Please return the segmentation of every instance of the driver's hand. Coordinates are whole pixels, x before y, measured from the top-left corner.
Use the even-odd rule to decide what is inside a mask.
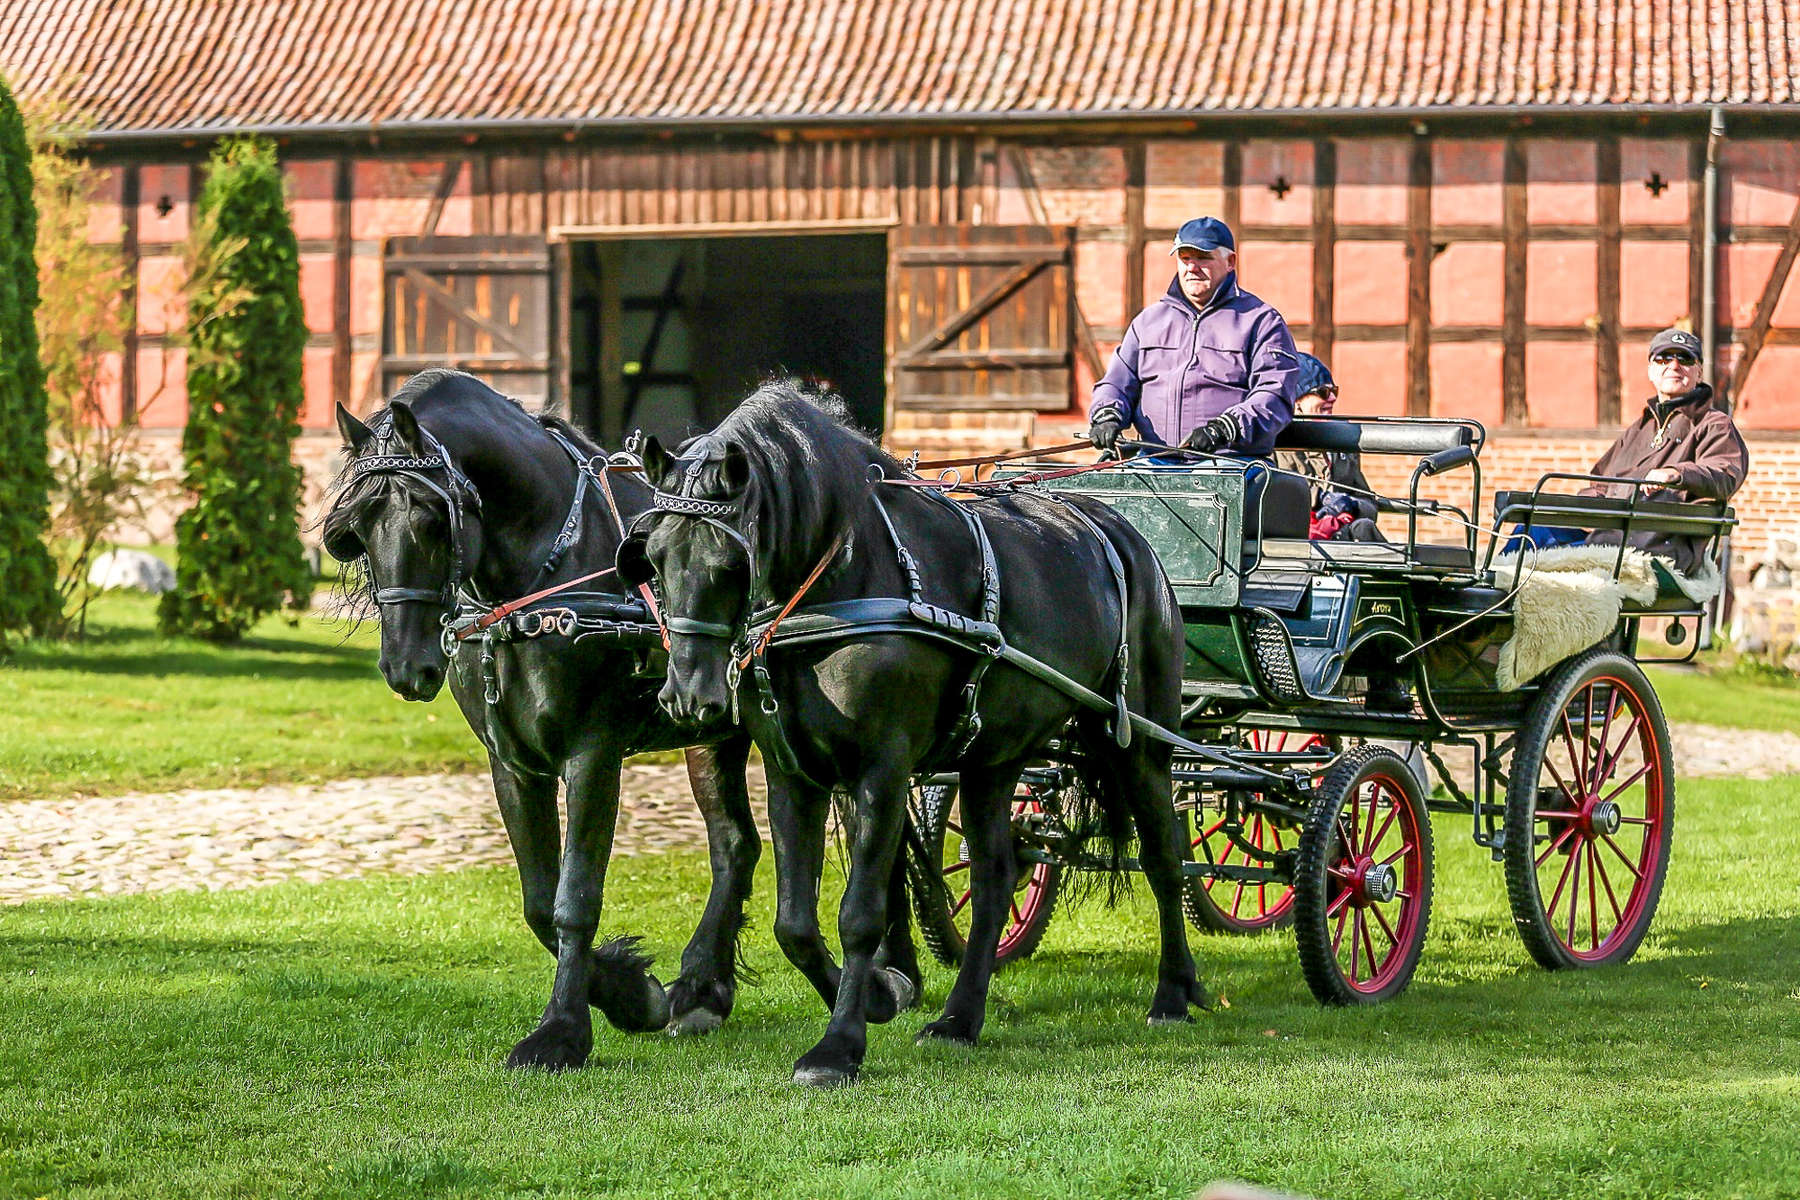
[[[1109,415],[1103,415],[1092,423],[1089,433],[1090,442],[1097,450],[1108,451],[1114,449],[1123,429],[1123,422]]]

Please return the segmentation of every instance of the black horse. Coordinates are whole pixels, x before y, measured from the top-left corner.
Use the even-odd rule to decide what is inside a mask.
[[[340,406],[337,421],[351,455],[323,524],[325,550],[344,562],[359,563],[381,619],[381,671],[392,689],[408,700],[430,700],[448,677],[456,702],[489,753],[493,781],[520,874],[526,922],[558,962],[553,990],[538,1027],[511,1050],[508,1065],[558,1070],[582,1066],[592,1049],[591,1002],[622,1030],[700,1032],[713,1028],[732,1011],[738,972],[737,940],[760,846],[743,779],[750,738],[722,724],[677,728],[655,703],[663,672],[650,667],[644,619],[573,623],[574,607],[622,615],[636,606],[609,575],[621,528],[649,506],[650,490],[634,474],[604,471],[605,454],[566,422],[531,415],[472,375],[434,368],[411,378],[367,426]],[[692,746],[687,755],[690,781],[707,826],[714,879],[704,915],[683,955],[680,977],[665,992],[631,938],[594,946],[617,811],[622,758],[637,751]],[[461,598],[477,610],[595,572],[605,573],[584,592],[557,595],[571,617],[527,609],[458,645],[444,631]],[[567,839],[558,832],[558,779],[566,787]]]
[[[1007,659],[970,651],[932,632],[980,625],[1032,657],[1168,729],[1178,720],[1183,643],[1176,602],[1155,554],[1136,531],[1102,504],[1021,491],[980,502],[977,521],[942,495],[873,481],[906,476],[901,465],[847,425],[840,410],[782,382],[755,393],[711,434],[686,444],[674,459],[653,442],[645,445],[644,470],[658,488],[657,509],[621,553],[621,572],[660,578],[671,637],[671,667],[660,700],[679,720],[704,725],[739,707],[764,753],[778,875],[777,939],[833,1009],[827,1033],[796,1063],[795,1080],[827,1086],[855,1079],[866,1051],[865,1005],[884,998],[870,987],[879,942],[896,914],[890,879],[901,849],[910,778],[923,768],[957,770],[974,894],[969,947],[942,1015],[919,1036],[973,1044],[982,1028],[994,955],[1018,869],[1010,832],[1011,801],[1023,767],[1061,732],[1117,843],[1134,825],[1161,924],[1161,959],[1150,1019],[1183,1022],[1202,997],[1182,922],[1180,861],[1188,855],[1172,809],[1169,748],[1144,736],[1121,747],[1112,725],[1123,713],[1096,713]],[[844,969],[836,969],[818,927],[818,886],[829,796],[845,790],[852,805],[850,873],[839,913]],[[805,596],[769,653],[759,654],[751,636],[802,591]],[[1119,679],[1122,643],[1129,651],[1128,681]]]

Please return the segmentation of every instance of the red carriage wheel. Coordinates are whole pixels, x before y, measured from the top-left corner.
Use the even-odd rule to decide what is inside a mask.
[[[1514,754],[1507,796],[1503,849],[1509,898],[1516,926],[1532,958],[1548,969],[1588,967],[1625,962],[1636,952],[1654,916],[1667,868],[1672,834],[1673,776],[1669,737],[1660,705],[1647,679],[1631,658],[1601,649],[1572,660],[1553,674],[1532,706]]]
[[[913,816],[936,871],[929,879],[914,875],[912,890],[921,936],[936,958],[948,967],[961,964],[969,923],[970,882],[968,853],[962,835],[954,785],[930,785],[914,789]],[[1060,888],[1061,868],[1056,865],[1024,861],[1021,866],[1012,901],[1009,921],[998,942],[996,966],[1030,956],[1040,943],[1052,917]],[[1045,812],[1044,803],[1022,786],[1014,802],[1014,815]]]
[[[1251,934],[1285,926],[1292,920],[1292,887],[1278,882],[1253,883],[1203,876],[1188,878],[1183,904],[1194,927],[1203,932]],[[1225,828],[1226,814],[1222,804],[1202,804],[1191,811],[1189,832],[1192,856],[1197,862],[1245,866],[1266,865],[1266,860],[1256,857],[1234,841]],[[1292,752],[1316,750],[1330,745],[1322,735],[1301,731],[1253,729],[1245,731],[1242,745],[1252,752]],[[1238,837],[1265,856],[1294,848],[1297,832],[1274,824],[1266,815],[1250,812]]]
[[[1329,771],[1316,792],[1300,839],[1295,868],[1294,921],[1300,961],[1308,985],[1320,1002],[1337,1005],[1370,1004],[1394,997],[1410,983],[1420,958],[1430,919],[1432,849],[1430,824],[1414,773],[1392,750],[1368,744],[1350,751]]]

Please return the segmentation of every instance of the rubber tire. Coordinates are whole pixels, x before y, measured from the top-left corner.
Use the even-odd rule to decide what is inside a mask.
[[[1632,659],[1614,650],[1595,649],[1568,661],[1553,673],[1530,708],[1510,767],[1504,823],[1503,857],[1509,901],[1517,930],[1532,958],[1545,969],[1556,970],[1616,965],[1629,960],[1639,947],[1655,915],[1666,876],[1672,842],[1675,790],[1670,737],[1660,703],[1648,679]],[[1620,940],[1601,958],[1577,958],[1551,928],[1538,884],[1533,833],[1536,817],[1538,784],[1546,751],[1566,706],[1581,689],[1600,676],[1613,676],[1628,686],[1642,705],[1660,764],[1664,789],[1656,861],[1640,913]],[[1627,908],[1638,895],[1635,887]]]
[[[960,966],[965,948],[965,938],[951,913],[948,893],[940,871],[927,877],[924,866],[909,855],[909,871],[914,910],[922,939],[935,958],[946,967]],[[1038,889],[1038,902],[1023,925],[1013,921],[1002,935],[996,955],[996,968],[1027,958],[1038,948],[1053,916],[1060,891],[1063,867],[1057,866],[1044,867],[1038,884],[1026,884]],[[913,788],[913,816],[933,865],[943,864],[949,817],[956,795],[955,785],[932,785]],[[1022,863],[1028,874],[1038,864]]]
[[[1302,973],[1312,993],[1321,1003],[1336,1006],[1357,1006],[1383,1002],[1400,994],[1411,982],[1428,936],[1432,895],[1433,853],[1430,819],[1412,771],[1401,757],[1385,746],[1363,745],[1346,752],[1328,772],[1315,793],[1299,843],[1295,866],[1294,929]],[[1396,786],[1411,812],[1418,839],[1419,870],[1414,901],[1420,908],[1407,945],[1397,948],[1403,957],[1393,975],[1378,989],[1365,990],[1350,986],[1339,966],[1327,910],[1330,902],[1328,869],[1334,848],[1336,817],[1348,798],[1372,775],[1380,775]]]

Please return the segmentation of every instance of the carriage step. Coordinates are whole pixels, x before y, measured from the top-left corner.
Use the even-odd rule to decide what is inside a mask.
[[[1285,624],[1278,615],[1266,609],[1256,608],[1248,613],[1246,623],[1253,664],[1260,684],[1273,698],[1286,703],[1301,703],[1309,698],[1303,684],[1299,664]]]

